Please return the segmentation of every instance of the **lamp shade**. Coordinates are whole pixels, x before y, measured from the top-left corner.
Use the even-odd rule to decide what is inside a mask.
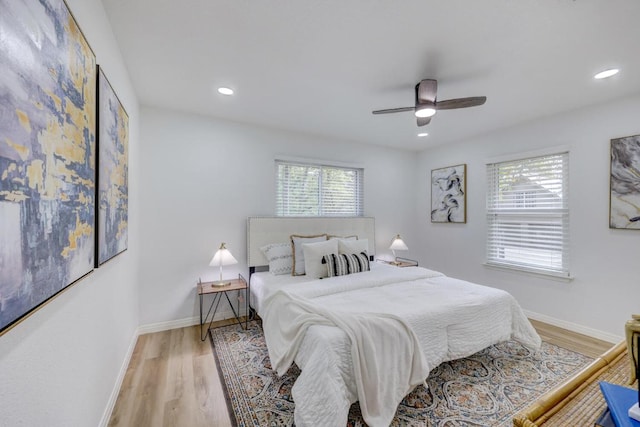
[[[216,252],[209,265],[214,267],[230,265],[239,263],[237,261],[226,247],[225,248],[226,243],[222,243],[219,248]]]
[[[398,250],[408,250],[407,246],[401,238],[399,234],[392,240],[392,242],[389,248],[393,251]]]

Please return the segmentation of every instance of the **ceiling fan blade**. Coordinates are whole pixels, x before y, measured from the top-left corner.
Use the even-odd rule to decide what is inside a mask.
[[[431,119],[431,117],[427,117],[423,118],[419,117],[417,119],[417,126],[424,126],[430,123]]]
[[[423,79],[416,87],[416,104],[428,102],[432,103],[436,101],[437,85],[437,81],[433,79]]]
[[[400,112],[413,111],[415,110],[415,107],[402,107],[400,108],[387,109],[381,110],[377,110],[371,112],[374,114],[384,114]]]
[[[454,109],[472,107],[482,105],[486,102],[486,97],[482,96],[483,97],[476,97],[460,98],[440,101],[436,102],[436,109],[441,110]]]

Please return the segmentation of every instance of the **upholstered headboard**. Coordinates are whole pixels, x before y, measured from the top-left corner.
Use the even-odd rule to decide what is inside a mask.
[[[268,261],[259,248],[271,243],[282,243],[290,241],[290,236],[294,234],[301,235],[314,235],[323,233],[340,236],[356,235],[361,239],[368,238],[369,246],[369,255],[375,255],[375,218],[369,217],[249,217],[247,221],[247,257],[248,267],[256,267],[268,265]]]

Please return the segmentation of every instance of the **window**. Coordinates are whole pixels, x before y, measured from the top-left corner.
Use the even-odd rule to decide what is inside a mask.
[[[301,163],[276,160],[277,200],[276,215],[281,216],[363,216],[363,169]]]
[[[569,219],[568,196],[568,153],[563,153],[490,164],[487,165],[488,186],[487,203],[487,221],[488,225],[487,248],[487,264],[564,277],[569,277]]]

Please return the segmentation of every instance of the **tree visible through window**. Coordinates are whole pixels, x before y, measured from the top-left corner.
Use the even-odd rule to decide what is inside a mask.
[[[363,216],[363,169],[299,163],[276,161],[276,178],[277,190],[276,201],[277,205],[276,212],[277,216]]]
[[[568,196],[568,153],[563,153],[506,162],[487,164],[488,179],[487,212],[488,233],[487,240],[487,264],[502,266],[560,276],[569,276],[569,219]]]

